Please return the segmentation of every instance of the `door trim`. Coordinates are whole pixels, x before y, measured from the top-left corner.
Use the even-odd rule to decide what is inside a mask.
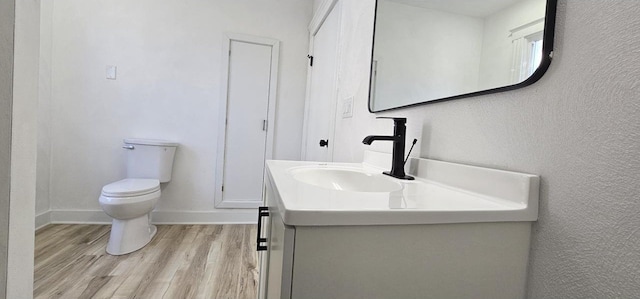
[[[330,140],[328,147],[328,159],[333,162],[333,156],[335,131],[336,113],[339,93],[338,92],[339,73],[338,68],[341,58],[342,32],[342,8],[340,8],[338,19],[338,26],[340,29],[337,35],[336,71],[334,83],[335,88],[333,97],[334,99],[331,110],[329,130],[331,136],[328,136]],[[310,33],[309,42],[309,55],[314,56],[314,40],[315,36],[322,26],[329,15],[336,6],[339,0],[324,0],[317,9],[308,27]],[[306,160],[306,156],[308,139],[308,122],[311,93],[310,94],[311,87],[313,68],[307,63],[307,76],[305,100],[301,149],[301,160]]]
[[[218,111],[219,115],[218,126],[218,143],[216,163],[214,208],[256,208],[263,204],[260,202],[223,201],[223,195],[222,188],[224,180],[224,171],[226,136],[227,109],[230,55],[230,46],[232,41],[237,41],[267,46],[271,46],[271,68],[268,101],[267,124],[267,134],[265,148],[265,160],[273,159],[273,152],[276,110],[279,57],[279,47],[280,41],[270,38],[234,33],[226,33],[223,38],[222,57],[221,91]],[[263,170],[263,182],[265,172]]]
[[[334,7],[338,0],[324,0],[319,6],[310,23],[308,26],[309,31],[311,36],[314,36],[318,31]]]

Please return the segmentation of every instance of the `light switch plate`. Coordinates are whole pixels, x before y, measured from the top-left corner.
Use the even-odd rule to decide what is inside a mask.
[[[106,79],[115,80],[116,80],[117,67],[115,66],[108,65],[106,68]]]
[[[353,110],[354,98],[352,97],[347,97],[343,102],[343,108],[342,117],[345,118],[351,118],[353,115]]]

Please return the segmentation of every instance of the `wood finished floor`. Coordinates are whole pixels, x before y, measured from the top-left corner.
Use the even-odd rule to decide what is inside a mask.
[[[139,251],[123,256],[112,256],[105,253],[110,230],[109,225],[50,225],[36,232],[35,253],[34,298],[149,298],[158,299],[207,298],[256,298],[258,279],[257,261],[258,257],[255,247],[255,225],[158,225],[158,231],[152,242]]]

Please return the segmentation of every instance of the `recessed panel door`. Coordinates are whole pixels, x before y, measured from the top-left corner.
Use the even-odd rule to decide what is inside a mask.
[[[232,40],[230,44],[228,76],[227,106],[225,138],[222,195],[223,204],[237,207],[258,207],[262,202],[262,190],[266,148],[267,144],[267,130],[269,130],[268,115],[272,59],[272,47],[268,45]]]

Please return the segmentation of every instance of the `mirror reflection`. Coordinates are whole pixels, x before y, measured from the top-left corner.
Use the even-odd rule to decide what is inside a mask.
[[[519,84],[529,78],[537,70],[545,56],[543,52],[546,0],[378,0],[377,5],[371,80],[370,109],[373,112],[442,99]]]

